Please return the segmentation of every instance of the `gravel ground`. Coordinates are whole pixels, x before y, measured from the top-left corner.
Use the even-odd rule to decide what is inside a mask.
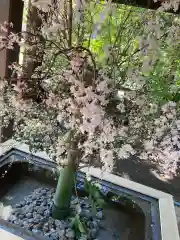
[[[91,239],[108,240],[122,239],[123,240],[129,240],[128,235],[131,230],[130,221],[130,216],[125,213],[115,209],[107,209],[104,214],[105,214],[104,220],[101,220],[100,228],[98,225],[97,227],[99,230],[96,238],[95,230],[98,230],[93,227],[94,234]],[[23,200],[28,196],[32,196],[35,189],[44,189],[49,190],[53,188],[49,185],[45,184],[28,177],[25,177],[22,179],[9,189],[9,191],[0,199],[1,205],[0,214],[3,219],[7,219],[11,216],[17,205],[16,204],[22,203],[23,206]],[[66,230],[62,229],[59,227],[58,231],[59,237],[62,233],[62,238],[58,238],[57,235],[49,239],[75,239],[73,231],[70,227],[66,226]],[[51,232],[47,232],[46,225],[49,229],[48,220],[47,219],[43,226],[43,235],[46,230],[46,235]],[[28,209],[24,217],[20,216],[22,218],[22,222],[27,219],[27,215]],[[36,225],[33,231],[39,233],[40,233]],[[20,224],[18,219],[13,219],[14,223]],[[26,221],[27,227],[29,227],[28,223],[30,222]],[[51,219],[50,217],[50,221],[54,221]],[[35,201],[33,199],[32,203]],[[133,240],[136,240],[134,237]],[[51,233],[49,236],[51,237]],[[92,220],[95,221],[95,219]],[[55,224],[55,222],[52,223]],[[55,231],[51,229],[50,230]],[[53,196],[53,191],[52,194]],[[41,216],[36,216],[39,217]],[[32,227],[31,230],[32,232]]]

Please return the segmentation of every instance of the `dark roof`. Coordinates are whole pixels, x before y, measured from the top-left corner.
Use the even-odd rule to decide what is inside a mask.
[[[156,10],[161,6],[161,2],[163,2],[163,0],[157,1],[156,3],[152,0],[113,0],[114,3],[124,4],[127,5],[139,7],[155,10]],[[180,6],[177,12],[172,11],[174,10],[169,10],[168,12],[175,14],[180,14]]]

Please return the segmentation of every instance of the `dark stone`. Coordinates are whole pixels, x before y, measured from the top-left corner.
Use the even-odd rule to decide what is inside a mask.
[[[49,227],[43,227],[43,232],[47,233],[49,231]]]
[[[69,227],[69,223],[67,221],[63,221],[62,219],[61,223],[63,224],[63,228],[66,229],[70,228]]]
[[[42,215],[44,215],[44,210],[45,212],[46,208],[42,206],[39,206],[39,208],[37,210],[38,213]]]
[[[26,205],[30,205],[32,202],[29,200],[27,200],[26,203]]]
[[[47,233],[45,233],[44,236],[46,237],[50,237],[51,233],[49,232]]]
[[[37,219],[33,218],[33,223],[35,224],[39,223],[39,219]]]
[[[65,231],[66,230],[62,229],[58,231],[58,235],[60,239],[64,236],[65,236]]]
[[[32,201],[36,200],[37,198],[37,196],[32,196]]]
[[[29,206],[28,208],[28,212],[31,213],[34,211],[34,207],[33,206]]]
[[[55,189],[53,188],[48,191],[52,194],[56,193],[55,192]]]
[[[35,206],[40,206],[41,205],[41,201],[37,200],[35,204],[37,205]]]
[[[52,207],[52,204],[54,203],[50,202],[46,205],[49,207]]]
[[[88,210],[84,210],[79,214],[83,217],[87,217],[88,219],[92,217],[92,213]]]
[[[21,208],[23,206],[20,204],[16,204],[15,207],[17,208]]]
[[[42,217],[41,220],[42,224],[48,221],[48,218],[46,217]]]
[[[41,190],[41,193],[44,197],[47,193],[47,190],[46,189],[42,189],[44,190]]]
[[[25,215],[21,214],[17,217],[21,220],[25,217],[23,216]]]
[[[29,227],[29,223],[28,222],[24,222],[23,227],[28,229]]]
[[[36,229],[33,228],[32,231],[33,232],[37,234],[42,234],[42,232],[40,230]]]
[[[101,220],[103,219],[103,215],[102,211],[98,211],[96,215],[97,218]]]
[[[34,218],[40,221],[42,217],[41,215],[37,213],[37,214],[34,215]]]
[[[31,219],[33,216],[34,215],[30,212],[26,214],[26,217],[29,219]]]
[[[42,228],[42,224],[40,223],[36,224],[33,226],[33,229],[36,229],[40,230]]]
[[[26,204],[26,201],[20,201],[21,208],[22,206],[23,208]]]
[[[59,220],[56,219],[54,222],[54,224],[56,227],[60,227],[63,228],[63,223]]]
[[[45,218],[46,217],[50,217],[50,210],[45,210],[44,213]]]
[[[11,217],[10,215],[9,221],[13,221],[12,222],[18,219],[17,218],[17,217],[13,215]]]
[[[14,221],[14,224],[19,225],[20,223],[20,221],[18,219]]]
[[[69,239],[74,239],[75,238],[75,234],[74,230],[73,230],[69,228],[66,230],[66,235],[65,236]]]
[[[98,233],[97,229],[93,228],[95,229],[91,229],[89,232],[89,238],[91,239],[95,239],[97,236],[97,231]]]
[[[84,209],[89,209],[90,207],[90,205],[86,203],[81,203],[81,207]]]
[[[98,225],[99,226],[97,222],[98,221],[89,221],[88,223],[88,227],[91,229],[95,229],[93,228],[98,229]]]
[[[34,219],[33,218],[29,218],[31,219],[28,219],[29,224],[30,223],[34,223]]]
[[[43,206],[47,206],[48,204],[46,199],[45,198],[41,204]]]
[[[56,232],[52,232],[54,233],[51,233],[50,237],[55,240],[59,239],[59,234]]]

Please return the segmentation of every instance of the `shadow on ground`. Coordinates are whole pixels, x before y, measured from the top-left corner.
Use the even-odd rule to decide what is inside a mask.
[[[156,189],[168,193],[172,194],[177,201],[180,201],[180,168],[177,172],[177,176],[170,180],[164,181],[166,180],[161,179],[155,172],[157,172],[157,166],[151,164],[135,157],[130,158],[122,160],[118,160],[116,163],[114,173],[122,177],[127,178],[131,180]]]

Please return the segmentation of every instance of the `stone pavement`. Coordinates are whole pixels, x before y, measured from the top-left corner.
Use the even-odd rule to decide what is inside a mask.
[[[180,235],[180,207],[175,206],[175,209],[177,221],[179,233]]]
[[[22,238],[18,236],[6,231],[2,229],[0,229],[0,239],[5,240],[24,240]]]

